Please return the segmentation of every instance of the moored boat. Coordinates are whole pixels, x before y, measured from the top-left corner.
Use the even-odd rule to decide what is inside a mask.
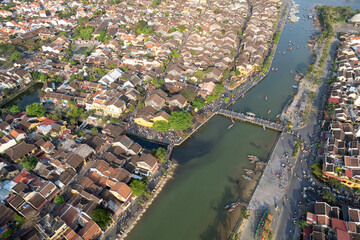
[[[253,180],[253,179],[246,175],[242,175],[243,178],[250,181]]]
[[[230,126],[226,129],[228,129],[232,128],[234,124],[233,124],[229,125]]]
[[[267,113],[270,114],[271,113],[271,109],[269,109]]]

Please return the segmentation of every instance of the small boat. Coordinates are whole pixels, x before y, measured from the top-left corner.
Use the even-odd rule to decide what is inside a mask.
[[[275,72],[277,72],[278,68],[275,68]]]
[[[234,211],[237,206],[238,205],[236,205],[235,205],[230,208],[228,210],[229,213],[233,211],[233,209]]]
[[[278,54],[281,54],[281,51],[279,51]]]
[[[292,47],[290,47],[290,51],[292,51]]]
[[[234,124],[232,124],[226,129],[228,129],[232,128]]]
[[[285,51],[284,50],[283,55],[285,55]]]
[[[293,88],[298,88],[298,86],[293,86]]]
[[[294,71],[290,70],[290,74],[294,73],[292,72]]]
[[[246,175],[242,175],[243,178],[250,181],[253,179],[251,178],[250,177]]]
[[[225,206],[224,209],[229,209],[236,205],[236,202],[232,202],[234,203],[230,203]]]
[[[270,114],[271,112],[271,108],[270,111],[269,109],[267,113]]]
[[[265,101],[269,100],[268,99],[266,95],[265,97]]]
[[[274,71],[274,68],[270,69],[273,71]]]
[[[246,167],[244,170],[246,174],[253,174],[254,172],[254,171],[250,169],[246,169]]]
[[[264,132],[266,129],[266,127],[264,125],[263,128]]]

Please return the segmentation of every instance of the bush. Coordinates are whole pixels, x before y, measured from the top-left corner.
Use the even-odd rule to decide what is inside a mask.
[[[199,110],[203,108],[205,105],[205,101],[201,98],[196,98],[196,100],[195,98],[193,102],[192,100],[192,106],[197,109]]]
[[[26,157],[24,157],[21,159],[21,163],[26,170],[29,171],[33,170],[35,167],[39,159],[36,157],[30,157],[32,158]]]
[[[45,109],[40,103],[36,103],[36,102],[27,106],[26,107],[26,113],[27,115],[31,115],[39,117],[41,117],[45,115]]]
[[[300,148],[300,144],[301,144],[300,140],[297,140],[295,143],[294,149],[293,150],[292,157],[298,156],[297,155],[298,153]]]

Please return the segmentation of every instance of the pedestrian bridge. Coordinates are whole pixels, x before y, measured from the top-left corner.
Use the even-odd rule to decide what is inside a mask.
[[[243,114],[244,113],[239,113],[224,109],[221,109],[216,112],[216,113],[233,119],[241,121],[247,122],[258,125],[274,130],[279,131],[281,132],[285,130],[285,128],[281,123],[277,123],[259,118],[255,117],[255,114],[251,113]]]

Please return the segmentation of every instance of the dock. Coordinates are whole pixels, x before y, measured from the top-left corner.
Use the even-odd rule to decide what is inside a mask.
[[[254,116],[256,115],[252,113],[246,113],[246,114],[235,112],[229,110],[223,109],[219,109],[216,113],[233,119],[254,124],[259,125],[266,128],[281,132],[285,131],[285,127],[280,123],[276,123],[271,121],[262,119]]]

